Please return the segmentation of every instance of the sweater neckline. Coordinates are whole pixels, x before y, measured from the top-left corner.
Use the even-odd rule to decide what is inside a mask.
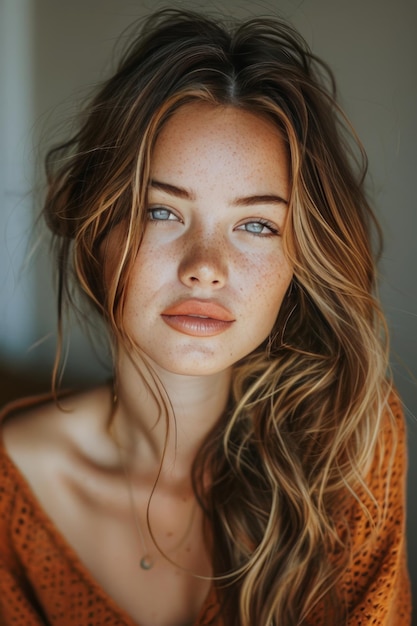
[[[75,550],[38,500],[31,486],[26,477],[7,452],[3,438],[2,425],[6,418],[11,417],[21,409],[41,404],[53,398],[52,394],[44,394],[37,396],[33,396],[12,402],[4,407],[0,412],[0,456],[5,462],[16,488],[16,493],[23,497],[33,516],[47,533],[50,540],[63,554],[66,562],[80,577],[83,581],[112,611],[119,621],[121,620],[124,626],[140,626],[112,597],[98,582]],[[207,609],[215,603],[215,591],[212,584],[193,625],[194,626],[204,626],[202,619]]]

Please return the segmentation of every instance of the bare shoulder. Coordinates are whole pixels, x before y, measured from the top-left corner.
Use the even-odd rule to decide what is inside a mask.
[[[54,469],[73,463],[74,459],[88,463],[106,463],[106,451],[100,443],[101,439],[104,445],[107,440],[105,435],[110,403],[110,391],[105,385],[90,390],[63,396],[58,403],[53,399],[47,399],[22,408],[5,417],[2,427],[2,436],[5,448],[13,461],[27,477],[38,478]]]

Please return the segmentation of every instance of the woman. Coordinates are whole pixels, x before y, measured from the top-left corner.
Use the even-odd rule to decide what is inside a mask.
[[[92,390],[21,404],[4,417],[2,454],[0,615],[4,624],[45,625],[104,624],[174,626],[197,625],[409,624],[409,598],[404,539],[404,425],[399,403],[386,376],[387,364],[383,317],[374,295],[375,271],[371,241],[376,224],[364,194],[364,154],[352,148],[352,134],[335,101],[332,75],[291,28],[276,20],[253,20],[230,29],[212,20],[188,12],[164,11],[153,16],[125,54],[115,75],[106,82],[86,109],[77,135],[48,155],[49,190],[44,213],[57,241],[59,280],[58,301],[60,337],[64,305],[74,295],[72,277],[107,324],[114,352],[114,381]]]

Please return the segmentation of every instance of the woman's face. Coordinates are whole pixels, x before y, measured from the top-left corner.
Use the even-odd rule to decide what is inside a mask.
[[[200,103],[183,105],[167,122],[157,139],[151,164],[151,179],[148,192],[148,223],[129,283],[124,314],[125,328],[158,369],[186,375],[214,374],[225,370],[259,346],[271,331],[292,276],[292,269],[284,254],[281,235],[286,221],[289,192],[289,171],[287,151],[276,127],[263,118],[231,106],[223,107]]]

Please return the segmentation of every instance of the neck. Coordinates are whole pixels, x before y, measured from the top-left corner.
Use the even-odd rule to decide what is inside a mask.
[[[129,356],[122,354],[119,359],[117,373],[117,395],[118,399],[114,420],[121,445],[125,447],[137,471],[147,471],[160,468],[162,457],[164,470],[180,478],[189,477],[192,464],[204,439],[220,418],[225,409],[230,389],[231,369],[207,376],[185,376],[171,373],[161,369],[152,364],[153,376],[143,362],[134,362]]]

